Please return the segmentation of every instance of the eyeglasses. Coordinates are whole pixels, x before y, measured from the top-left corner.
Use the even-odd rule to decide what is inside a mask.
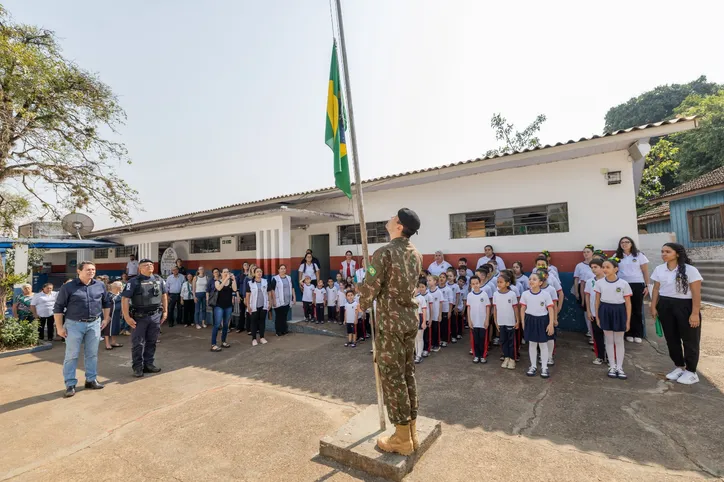
[[[631,242],[627,240],[622,240],[620,244],[631,244]]]

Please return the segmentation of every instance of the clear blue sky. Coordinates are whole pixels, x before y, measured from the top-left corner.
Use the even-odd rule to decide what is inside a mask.
[[[666,1],[610,1],[603,3],[572,1],[484,2],[477,0],[343,0],[363,179],[477,157],[496,144],[488,120],[497,111],[521,128],[541,112],[549,117],[540,135],[545,144],[600,133],[607,109],[659,84],[688,82],[705,73],[711,81],[724,82],[722,7],[711,3],[706,14],[691,4]],[[328,0],[206,0],[129,0],[121,2],[90,0],[3,0],[15,20],[56,30],[67,57],[99,75],[117,94],[129,117],[121,132],[135,165],[119,167],[122,175],[141,193],[145,211],[133,215],[136,222],[332,185],[331,153],[323,141],[332,32]],[[100,228],[111,224],[102,214],[92,214]]]

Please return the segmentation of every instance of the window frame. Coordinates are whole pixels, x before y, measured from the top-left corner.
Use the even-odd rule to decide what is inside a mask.
[[[221,252],[221,237],[207,237],[203,238],[200,238],[189,240],[189,254],[215,254]],[[195,251],[194,248],[196,242],[208,241],[211,240],[216,240],[218,244],[218,248],[215,250]]]
[[[93,256],[94,260],[97,259],[109,259],[110,254],[109,252],[109,248],[95,248],[93,251]],[[105,252],[104,255],[99,255],[98,251],[103,252]]]
[[[360,223],[338,225],[336,230],[337,232],[337,246],[352,246],[361,244],[361,234]],[[389,234],[386,229],[387,221],[373,221],[371,222],[366,222],[368,238],[368,244],[383,244],[390,241]],[[354,229],[356,226],[356,231],[352,235],[353,237],[352,242],[342,242],[349,240],[349,236],[346,232],[344,237],[342,231],[344,229]],[[374,230],[374,238],[370,233]]]
[[[449,214],[449,235],[451,240],[459,239],[501,237],[521,236],[547,234],[564,234],[570,232],[570,219],[567,201],[543,204],[512,207],[504,207],[497,209],[485,211],[479,211]],[[537,215],[543,216],[544,211],[545,222],[524,222],[526,218],[530,221]],[[566,220],[551,222],[551,216],[564,216]],[[532,230],[537,230],[545,226],[545,231],[537,232],[528,232]],[[557,207],[556,212],[550,212],[553,207]],[[471,232],[479,234],[470,236]],[[475,223],[479,223],[476,230]],[[473,223],[473,230],[469,227]],[[555,226],[558,230],[552,230]]]
[[[252,251],[256,251],[256,232],[250,232],[246,233],[236,234],[236,251],[239,252]],[[252,249],[240,249],[240,241],[246,236],[253,236],[254,240],[254,245]]]
[[[689,242],[701,243],[714,242],[724,240],[724,204],[716,204],[707,207],[689,210],[686,211],[687,222]],[[694,220],[695,216],[703,214],[708,211],[713,212],[719,215],[720,233],[722,234],[718,237],[710,238],[695,238]]]
[[[138,249],[138,245],[130,245],[126,246],[116,247],[114,254],[116,258],[126,258],[132,255],[137,255]],[[126,250],[131,248],[131,252],[126,254]]]

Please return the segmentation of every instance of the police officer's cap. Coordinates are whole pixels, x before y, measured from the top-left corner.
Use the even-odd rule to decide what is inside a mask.
[[[418,215],[412,210],[407,208],[403,208],[398,211],[397,215],[400,223],[411,234],[417,234],[421,224]]]
[[[147,258],[144,258],[139,261],[139,264],[149,263],[153,263],[153,261]]]

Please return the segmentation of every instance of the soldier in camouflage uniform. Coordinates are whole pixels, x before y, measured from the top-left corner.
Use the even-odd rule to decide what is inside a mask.
[[[359,288],[360,296],[360,308],[364,311],[372,306],[373,301],[377,299],[377,321],[379,329],[376,340],[377,358],[384,398],[390,420],[396,426],[395,434],[390,437],[380,437],[377,443],[381,450],[409,455],[418,447],[416,424],[418,401],[414,371],[414,343],[418,328],[417,304],[415,300],[415,289],[422,266],[422,257],[409,239],[420,228],[420,220],[413,211],[403,208],[386,225],[391,241],[374,253],[363,283]]]

